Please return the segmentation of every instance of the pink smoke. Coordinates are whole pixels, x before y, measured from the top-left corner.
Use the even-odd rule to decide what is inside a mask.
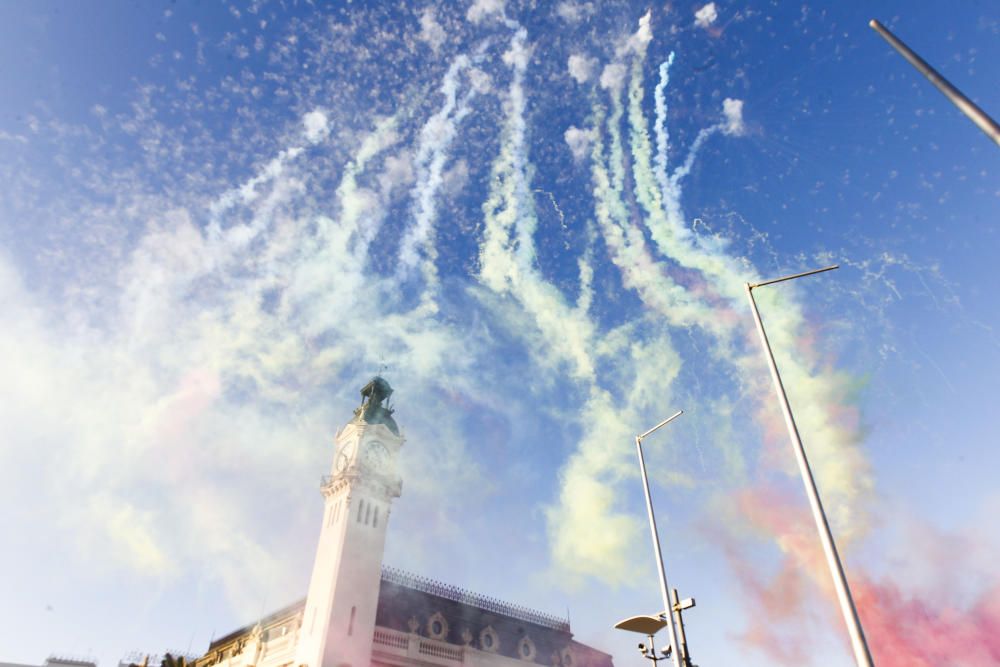
[[[749,543],[737,541],[732,533],[722,536],[724,550],[732,564],[742,590],[742,597],[750,612],[748,626],[738,639],[785,665],[822,664],[810,635],[815,623],[821,624],[842,638],[848,651],[846,634],[829,575],[804,498],[776,486],[763,486],[741,490],[734,495],[732,505],[742,527],[773,538],[784,554],[777,572],[768,578],[751,566],[744,554]],[[945,594],[916,594],[905,590],[905,586],[888,578],[877,581],[847,564],[852,592],[876,666],[883,667],[935,667],[941,665],[980,667],[1000,665],[1000,581],[984,586],[971,604],[962,605],[956,591],[950,600]],[[964,571],[961,547],[949,551],[937,566],[951,569],[950,580]],[[934,558],[934,554],[915,549],[915,558]],[[935,545],[946,539],[938,534],[926,538]],[[951,544],[962,545],[961,540],[951,540]]]
[[[959,665],[963,667],[986,667],[1000,665],[1000,583],[985,589],[976,602],[963,611],[947,599],[928,601],[909,596],[891,582],[874,583],[862,578],[852,584],[852,590],[876,665],[880,667],[934,667],[942,665]],[[959,575],[960,569],[956,567],[954,573]]]

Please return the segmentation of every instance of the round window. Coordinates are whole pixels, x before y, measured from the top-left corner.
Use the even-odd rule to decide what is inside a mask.
[[[432,635],[439,636],[443,633],[443,626],[441,622],[437,620],[434,620],[431,627],[432,631]]]
[[[526,643],[522,643],[521,648],[521,652],[523,656],[527,657],[531,654],[531,649],[530,645],[525,642]]]
[[[495,652],[499,650],[499,638],[496,632],[491,626],[488,626],[479,633],[479,641],[480,649],[489,652]],[[517,655],[516,650],[514,655]]]

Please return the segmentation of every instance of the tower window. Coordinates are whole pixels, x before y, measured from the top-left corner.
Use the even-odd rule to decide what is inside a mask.
[[[378,525],[378,507],[376,506],[374,511],[373,522],[373,527],[377,527]]]
[[[353,627],[355,619],[356,613],[356,606],[352,606],[349,624],[347,633],[349,636],[353,634]]]
[[[358,507],[358,511],[357,522],[359,522],[360,523],[363,517],[364,507],[364,501],[360,499]]]

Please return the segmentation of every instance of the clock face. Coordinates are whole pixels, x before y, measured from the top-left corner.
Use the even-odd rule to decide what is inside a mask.
[[[335,469],[337,473],[341,473],[347,468],[350,463],[353,452],[353,447],[351,443],[345,444],[336,458]]]
[[[389,457],[389,452],[383,443],[376,441],[371,441],[366,446],[363,455],[363,460],[366,466],[371,469],[381,469],[388,463]]]

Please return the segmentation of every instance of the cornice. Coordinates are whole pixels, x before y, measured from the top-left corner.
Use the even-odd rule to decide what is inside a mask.
[[[362,489],[380,497],[387,502],[401,495],[402,480],[398,477],[393,478],[368,472],[363,472],[353,469],[342,473],[323,477],[321,481],[321,493],[327,498],[339,495],[344,491],[351,492]]]

